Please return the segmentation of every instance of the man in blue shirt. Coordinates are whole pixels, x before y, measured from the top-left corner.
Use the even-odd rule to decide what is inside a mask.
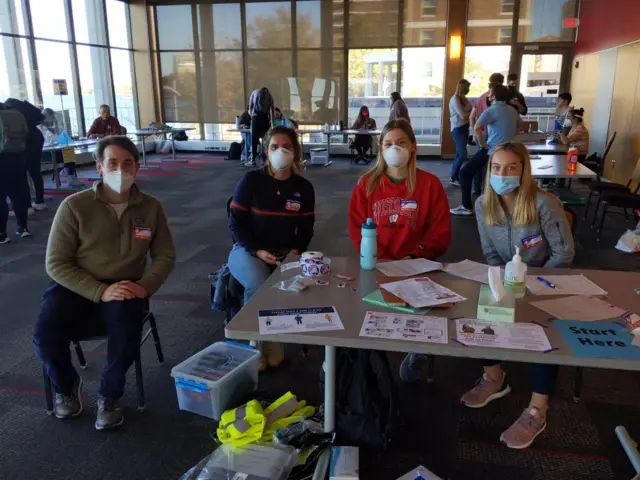
[[[506,102],[511,99],[512,95],[508,89],[501,85],[495,85],[492,90],[492,106],[482,113],[474,126],[474,135],[481,148],[476,154],[463,165],[460,171],[460,183],[462,194],[462,205],[450,210],[453,215],[473,216],[471,190],[473,177],[487,165],[489,158],[494,149],[499,145],[513,140],[522,121],[519,113]],[[489,131],[486,141],[483,134],[485,128]]]

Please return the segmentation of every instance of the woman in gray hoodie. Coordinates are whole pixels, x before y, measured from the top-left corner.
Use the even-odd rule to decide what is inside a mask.
[[[489,265],[504,265],[511,260],[518,245],[523,261],[530,267],[544,267],[548,268],[569,267],[574,257],[574,245],[572,233],[561,202],[555,197],[540,190],[532,177],[529,153],[523,144],[515,142],[507,142],[497,147],[490,158],[484,195],[476,200],[475,209],[483,252]],[[530,403],[518,420],[502,433],[500,439],[506,446],[516,449],[527,448],[546,427],[546,417],[549,399],[553,395],[558,369],[556,365],[531,364],[532,392]],[[461,399],[462,403],[471,408],[481,408],[511,391],[499,361],[483,361],[484,374],[472,389],[464,394]]]

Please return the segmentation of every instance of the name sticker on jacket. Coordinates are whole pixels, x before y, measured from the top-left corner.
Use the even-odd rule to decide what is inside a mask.
[[[416,211],[418,206],[417,201],[413,200],[401,200],[400,205],[402,213],[403,212],[411,212]]]
[[[151,240],[152,233],[152,229],[150,227],[138,226],[134,226],[134,231],[133,235],[135,239],[144,240]]]
[[[543,240],[542,238],[542,234],[538,234],[532,235],[531,236],[523,238],[521,241],[525,249],[529,249],[539,245],[542,244]]]
[[[301,202],[298,200],[288,200],[287,199],[285,208],[288,212],[289,211],[299,212],[301,208]]]

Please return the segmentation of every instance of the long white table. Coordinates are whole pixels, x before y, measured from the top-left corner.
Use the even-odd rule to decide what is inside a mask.
[[[182,128],[160,129],[143,128],[127,132],[127,135],[133,135],[141,139],[142,145],[142,150],[143,164],[145,168],[150,168],[147,163],[146,154],[145,141],[149,136],[158,135],[164,135],[162,136],[170,135],[172,147],[172,162],[188,163],[188,160],[176,160],[175,141],[175,134],[182,132],[195,130],[195,128]]]
[[[533,156],[531,158],[532,174],[535,179],[589,179],[597,179],[597,174],[581,163],[577,163],[575,171],[569,171],[567,161],[566,155],[554,154]]]
[[[568,151],[568,145],[563,144],[559,143],[555,145],[551,145],[546,143],[539,143],[523,142],[530,154],[540,154],[544,155],[563,154]]]
[[[60,151],[66,148],[71,147],[75,149],[79,149],[89,147],[94,145],[98,143],[99,139],[85,139],[74,141],[68,145],[56,144],[45,144],[43,147],[43,152],[50,152],[52,161],[53,168],[53,172],[56,189],[61,189],[60,173],[58,169],[55,152]]]
[[[358,336],[366,313],[371,310],[394,311],[366,303],[361,298],[378,288],[375,271],[365,271],[360,269],[358,256],[347,258],[332,258],[331,268],[334,273],[340,272],[358,277],[346,288],[338,288],[334,278],[329,286],[312,286],[300,293],[284,292],[271,287],[274,283],[301,273],[297,268],[283,273],[278,268],[259,290],[225,328],[226,337],[231,339],[281,342],[286,343],[320,345],[325,346],[325,431],[333,431],[335,426],[335,371],[336,347],[341,347],[406,352],[481,359],[493,359],[509,361],[640,371],[640,360],[575,356],[549,317],[547,313],[531,305],[530,301],[553,298],[528,294],[516,301],[516,322],[535,322],[544,326],[549,341],[554,350],[547,353],[524,350],[464,346],[454,340],[456,335],[454,318],[476,318],[480,283],[453,276],[443,272],[436,272],[427,276],[468,299],[447,309],[433,309],[429,315],[449,318],[449,343],[437,344]],[[262,309],[296,308],[314,306],[335,306],[346,330],[318,332],[260,335],[258,322],[258,311]],[[609,292],[607,301],[628,311],[640,312],[640,296],[634,292],[635,286],[640,285],[640,273],[594,270],[530,269],[530,274],[583,274]],[[351,287],[359,287],[355,293]]]

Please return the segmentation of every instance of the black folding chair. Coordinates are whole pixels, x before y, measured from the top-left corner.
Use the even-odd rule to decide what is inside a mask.
[[[160,366],[164,364],[164,358],[156,323],[155,318],[149,307],[149,300],[147,300],[147,310],[142,325],[143,330],[145,324],[149,323],[149,329],[142,337],[140,346],[142,347],[149,337],[152,336]],[[136,379],[137,411],[142,411],[146,408],[140,352],[139,351],[134,363]],[[73,345],[81,368],[85,370],[88,366],[84,353],[80,344],[81,341],[90,341],[103,339],[107,337],[106,332],[96,332],[96,334],[76,339],[71,342]],[[44,385],[47,409],[46,411],[48,415],[53,415],[53,392],[50,378],[43,366]]]

